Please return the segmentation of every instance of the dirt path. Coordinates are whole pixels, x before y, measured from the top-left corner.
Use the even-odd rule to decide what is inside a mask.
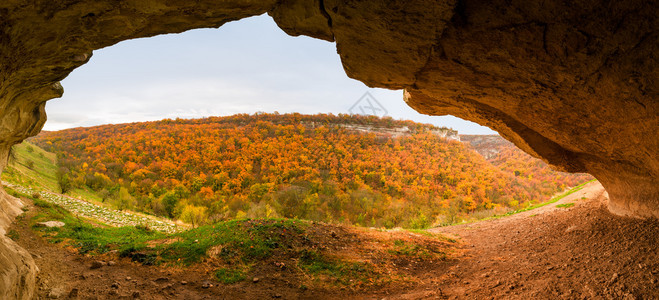
[[[454,226],[445,228],[480,228],[483,226],[491,226],[500,225],[501,223],[518,222],[531,216],[535,216],[553,213],[553,212],[565,210],[566,209],[556,206],[572,203],[577,204],[583,200],[590,199],[600,199],[600,201],[607,201],[608,195],[599,182],[595,181],[587,184],[580,190],[565,197],[554,203],[550,204],[531,210],[519,213],[502,218],[484,222],[480,222],[471,224]],[[430,229],[433,232],[446,232],[440,228]],[[559,196],[565,193],[565,191],[556,194],[552,198]]]
[[[258,283],[249,281],[231,285],[204,286],[209,275],[202,270],[194,272],[139,265],[130,261],[118,260],[113,264],[94,269],[89,268],[95,260],[113,260],[108,257],[86,257],[46,242],[31,231],[26,224],[34,211],[29,211],[13,227],[19,237],[18,242],[32,253],[41,271],[38,276],[38,297],[45,300],[49,295],[67,299],[72,290],[78,292],[76,299],[342,299],[659,299],[659,220],[642,220],[613,216],[606,209],[607,196],[600,184],[596,182],[554,204],[501,219],[430,230],[458,237],[462,244],[454,253],[460,258],[445,263],[433,264],[421,261],[398,267],[414,269],[419,280],[410,284],[359,292],[338,290],[324,291],[301,290],[292,277],[267,269]],[[555,205],[575,202],[573,207],[563,208]],[[373,235],[386,233],[371,231]]]
[[[607,194],[598,182],[592,182],[577,192],[562,199],[556,203],[505,218],[459,226],[436,228],[431,231],[460,237],[468,250],[461,262],[454,267],[447,279],[441,282],[444,292],[449,298],[488,299],[659,299],[659,290],[657,282],[659,278],[659,224],[657,220],[641,220],[615,216],[606,211]],[[556,206],[564,203],[575,203],[574,207],[564,208]]]

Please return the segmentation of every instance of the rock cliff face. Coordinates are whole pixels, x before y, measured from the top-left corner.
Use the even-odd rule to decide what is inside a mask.
[[[19,200],[8,195],[2,190],[0,190],[0,299],[31,299],[33,295],[33,289],[35,282],[35,277],[38,270],[31,255],[7,237],[5,236],[6,230],[9,226],[14,218],[21,213],[22,204]]]
[[[395,138],[405,136],[409,136],[414,133],[414,132],[407,127],[389,128],[382,128],[364,125],[349,125],[337,125],[340,127],[346,128],[346,129],[359,132],[380,134],[386,136]],[[437,136],[441,138],[445,138],[451,140],[461,141],[457,131],[447,128],[439,128],[430,130],[430,133]]]
[[[513,146],[510,142],[504,139],[497,135],[460,135],[460,139],[461,141],[470,145],[480,154],[486,159],[488,160],[496,158],[503,149]]]
[[[619,214],[645,217],[659,215],[659,103],[656,84],[658,39],[657,2],[640,0],[622,1],[587,0],[575,2],[552,1],[402,0],[377,1],[335,0],[125,0],[53,0],[49,1],[5,0],[0,3],[0,162],[1,173],[9,147],[39,132],[46,119],[45,102],[62,94],[63,90],[58,82],[90,58],[92,51],[127,39],[179,32],[194,28],[218,27],[227,22],[268,12],[284,31],[292,35],[306,35],[335,42],[347,75],[371,86],[406,90],[404,100],[419,112],[432,115],[451,114],[491,127],[525,151],[562,170],[591,173],[600,180],[610,194],[610,210]],[[0,281],[0,296],[23,289],[22,295],[29,297],[30,281]],[[22,265],[0,264],[0,274],[29,274],[29,259]],[[0,257],[17,254],[11,243],[0,243]],[[12,214],[6,211],[8,197],[1,197],[0,219],[10,219]]]

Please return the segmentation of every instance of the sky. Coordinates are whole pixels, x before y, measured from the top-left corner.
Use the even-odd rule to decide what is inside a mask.
[[[94,52],[90,62],[73,71],[62,83],[65,90],[63,98],[50,100],[46,106],[48,120],[44,126],[44,130],[59,130],[73,127],[157,120],[168,118],[195,118],[230,115],[239,113],[274,112],[285,113],[298,112],[307,114],[322,113],[359,113],[366,103],[381,109],[375,112],[380,115],[386,114],[396,119],[405,119],[453,128],[464,134],[495,134],[489,128],[451,116],[427,116],[418,113],[404,103],[402,90],[395,91],[368,87],[359,81],[348,78],[343,69],[334,43],[306,37],[291,37],[281,31],[269,16],[263,15],[228,23],[217,29],[197,29],[186,32],[125,41]]]

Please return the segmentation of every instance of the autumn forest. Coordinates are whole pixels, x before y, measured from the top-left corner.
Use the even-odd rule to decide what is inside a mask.
[[[57,176],[62,194],[73,188],[89,189],[97,193],[102,201],[119,209],[129,209],[176,219],[195,225],[236,218],[284,217],[374,227],[424,228],[502,214],[548,200],[553,194],[591,179],[588,175],[556,172],[540,161],[529,156],[505,141],[487,149],[489,155],[482,155],[485,146],[459,140],[455,131],[426,124],[370,116],[279,114],[260,113],[186,120],[181,119],[79,128],[42,133],[30,141],[57,155],[59,167]]]

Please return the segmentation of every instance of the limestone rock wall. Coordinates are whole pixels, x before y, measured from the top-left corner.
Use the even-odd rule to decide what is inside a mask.
[[[657,90],[658,6],[656,1],[635,0],[621,1],[589,0],[576,1],[480,0],[395,0],[377,1],[355,0],[69,0],[0,0],[0,162],[4,161],[9,147],[40,131],[46,119],[45,102],[62,94],[63,90],[58,82],[90,59],[93,50],[112,45],[123,40],[206,27],[218,27],[227,22],[268,12],[289,35],[306,35],[335,42],[347,75],[370,86],[405,90],[404,100],[419,112],[432,115],[452,114],[493,128],[525,151],[562,170],[590,173],[600,180],[610,194],[610,210],[618,214],[659,217],[659,102]],[[30,268],[4,263],[0,264],[0,274],[29,274]],[[22,257],[10,242],[1,237],[0,257]],[[0,218],[11,219],[8,198],[2,196]],[[0,281],[0,291],[13,289],[8,281]],[[28,296],[30,279],[18,287]]]
[[[12,240],[5,236],[6,231],[15,217],[22,213],[22,203],[17,199],[6,194],[4,190],[0,189],[0,299],[32,299],[35,283],[35,277],[38,270],[31,255],[26,251],[20,247]]]
[[[4,191],[0,184],[0,299],[31,299],[33,295],[37,268],[30,254],[4,235],[15,218],[22,213],[21,209],[23,205],[20,200],[10,196]],[[6,165],[8,153],[8,148],[0,148],[0,174]]]

